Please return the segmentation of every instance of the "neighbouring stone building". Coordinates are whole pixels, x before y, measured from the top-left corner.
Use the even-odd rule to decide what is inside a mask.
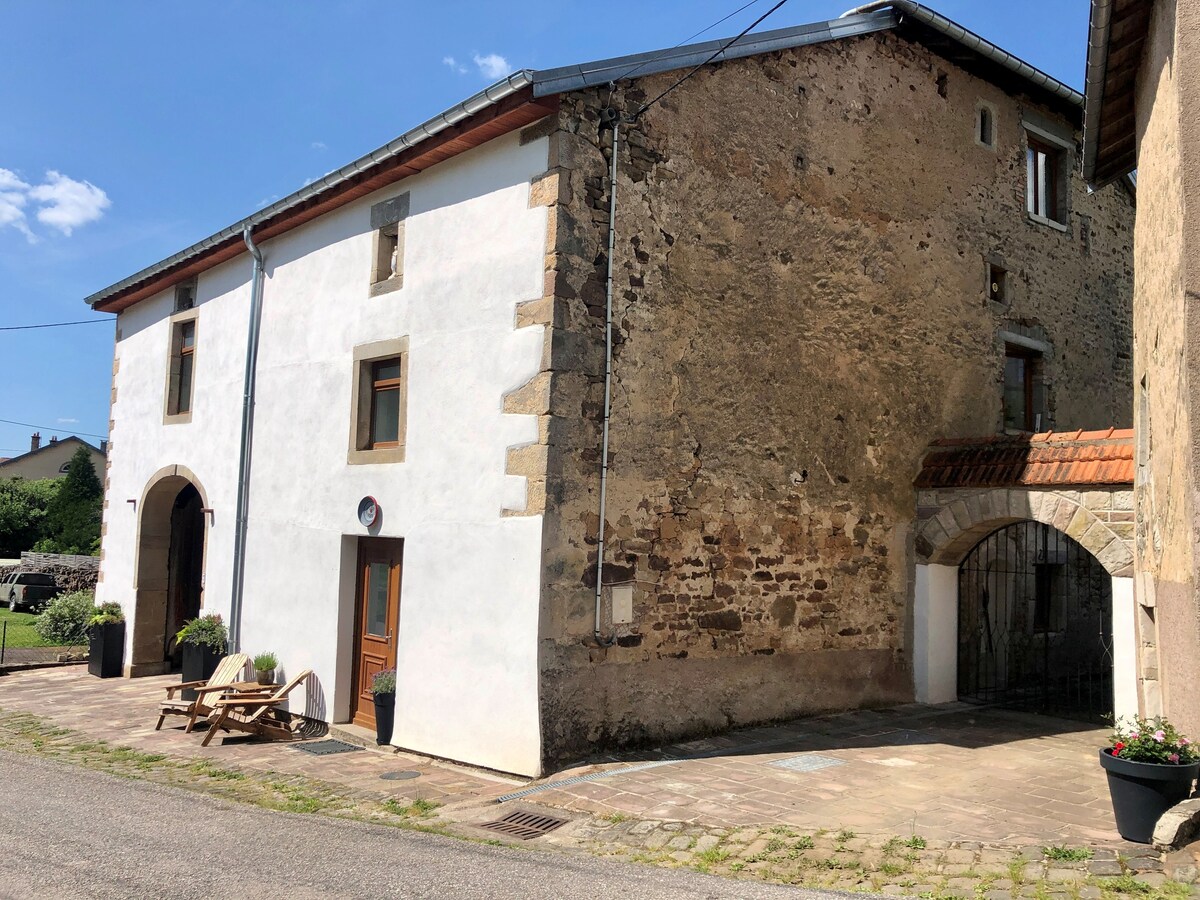
[[[1196,492],[1200,479],[1200,406],[1195,389],[1200,377],[1200,318],[1194,301],[1200,286],[1200,263],[1194,250],[1200,243],[1200,150],[1196,125],[1200,107],[1200,12],[1196,4],[1171,0],[1092,0],[1083,175],[1098,188],[1136,173],[1140,201],[1134,237],[1136,268],[1133,309],[1134,351],[1132,379],[1137,439],[1136,493],[1137,501],[1136,576],[1141,667],[1141,708],[1148,716],[1165,713],[1192,735],[1200,733],[1200,616]]]
[[[119,312],[101,598],[127,605],[130,674],[163,670],[171,655],[169,623],[203,608],[225,612],[244,650],[275,649],[286,668],[316,671],[304,712],[334,722],[369,722],[362,689],[380,666],[398,666],[397,745],[528,775],[598,747],[631,745],[822,710],[952,699],[983,637],[957,633],[960,575],[982,537],[1021,525],[984,563],[992,587],[966,621],[987,630],[989,677],[1009,672],[1030,646],[1062,645],[1073,602],[1109,622],[1108,707],[1129,678],[1127,472],[1074,467],[1065,476],[1032,476],[1030,434],[1063,459],[1125,458],[1130,410],[1133,191],[1127,184],[1091,194],[1076,173],[1082,96],[917,4],[892,2],[823,23],[542,72],[519,72],[328,178],[88,299],[96,309]],[[1022,462],[1002,477],[976,469],[948,482],[932,475],[944,439],[988,442],[1006,431]],[[244,367],[252,390],[252,458],[238,437]],[[1021,636],[998,662],[993,629]],[[1067,570],[1083,588],[1056,595]],[[1001,580],[1013,611],[997,619]]]

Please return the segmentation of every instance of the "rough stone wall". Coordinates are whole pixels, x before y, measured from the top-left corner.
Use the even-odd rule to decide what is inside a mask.
[[[1055,429],[1128,426],[1132,200],[1119,188],[1089,196],[1077,179],[1071,186],[1066,233],[1026,218],[1022,115],[1030,104],[889,33],[758,57],[705,69],[627,128],[620,150],[615,268],[615,348],[605,584],[635,581],[633,623],[612,627],[606,598],[603,632],[617,641],[606,648],[592,639],[602,398],[608,131],[598,125],[608,89],[565,96],[551,145],[560,187],[552,270],[554,296],[542,626],[540,647],[542,723],[547,763],[584,753],[596,745],[629,745],[825,709],[888,704],[912,699],[909,647],[916,472],[926,447],[934,438],[992,433],[1000,428],[1004,330],[1041,334],[1052,347],[1044,363]],[[611,102],[628,112],[673,83],[674,72],[619,87]],[[986,299],[985,261],[1000,255],[1009,270],[1009,304]],[[976,106],[982,99],[996,107],[996,150],[974,141]]]
[[[1195,146],[1195,125],[1200,99],[1200,79],[1194,66],[1200,58],[1200,13],[1193,4],[1158,3],[1155,7],[1137,85],[1139,212],[1134,244],[1137,263],[1134,310],[1136,431],[1138,435],[1136,564],[1142,650],[1141,682],[1143,710],[1150,714],[1165,712],[1190,734],[1200,732],[1200,700],[1194,688],[1200,678],[1200,607],[1196,599],[1197,527],[1194,496],[1198,479],[1196,456],[1200,381],[1195,354],[1200,328],[1192,293],[1200,288],[1200,269],[1190,250],[1200,239],[1200,218],[1190,209],[1200,174],[1200,157]]]

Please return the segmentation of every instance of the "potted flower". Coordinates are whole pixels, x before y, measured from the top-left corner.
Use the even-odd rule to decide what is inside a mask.
[[[1136,718],[1116,720],[1111,746],[1099,750],[1100,763],[1106,771],[1118,831],[1125,840],[1150,844],[1158,818],[1171,807],[1187,798],[1200,769],[1200,752],[1162,716],[1150,720]]]
[[[119,677],[122,673],[125,631],[125,619],[122,607],[116,602],[107,602],[95,608],[95,612],[88,621],[89,635],[89,657],[88,670],[91,675],[102,678]]]
[[[182,649],[182,682],[206,680],[211,677],[226,649],[228,632],[220,614],[206,614],[187,621],[177,634],[176,639]],[[181,697],[186,700],[196,699],[196,691],[184,690]]]
[[[273,683],[274,677],[274,672],[278,665],[277,657],[271,652],[264,652],[257,655],[253,658],[253,665],[255,670],[258,683],[262,685],[268,685]]]
[[[396,680],[396,670],[392,668],[379,671],[373,676],[371,691],[373,695],[377,738],[377,745],[383,745],[390,743],[394,724]]]

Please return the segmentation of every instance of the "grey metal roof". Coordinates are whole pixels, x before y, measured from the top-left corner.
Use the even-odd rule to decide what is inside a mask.
[[[747,35],[724,49],[727,39],[537,71],[520,70],[342,168],[181,251],[87,297],[85,302],[94,306],[127,289],[158,276],[242,234],[247,227],[252,229],[374,168],[438,133],[529,86],[536,98],[604,84],[626,77],[637,77],[700,65],[716,53],[716,62],[896,29],[970,70],[992,78],[1004,78],[1048,100],[1080,108],[1084,97],[1078,92],[937,13],[910,0],[876,0],[833,20]]]
[[[601,85],[626,77],[638,77],[701,65],[729,42],[727,38],[683,46],[664,51],[653,51],[533,72],[534,96],[543,96]],[[714,62],[738,59],[764,53],[868,34],[893,28],[898,24],[899,16],[891,10],[884,10],[827,21],[764,32],[749,34],[716,56]]]

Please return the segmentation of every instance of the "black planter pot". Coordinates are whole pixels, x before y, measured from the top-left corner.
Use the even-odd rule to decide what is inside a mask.
[[[89,657],[88,670],[91,675],[102,678],[121,677],[122,671],[125,630],[125,622],[92,626],[89,633]]]
[[[1106,773],[1118,831],[1125,840],[1141,843],[1151,843],[1155,826],[1160,817],[1170,808],[1188,797],[1200,768],[1200,761],[1185,765],[1136,762],[1112,756],[1110,749],[1106,748],[1099,751],[1100,762]]]
[[[377,745],[385,745],[390,743],[393,733],[395,710],[395,692],[390,693],[377,693],[373,694],[377,739]]]
[[[182,682],[205,680],[212,676],[223,654],[206,645],[200,645],[184,643],[182,647]],[[195,700],[197,695],[194,690],[184,690],[181,697],[185,700]]]

